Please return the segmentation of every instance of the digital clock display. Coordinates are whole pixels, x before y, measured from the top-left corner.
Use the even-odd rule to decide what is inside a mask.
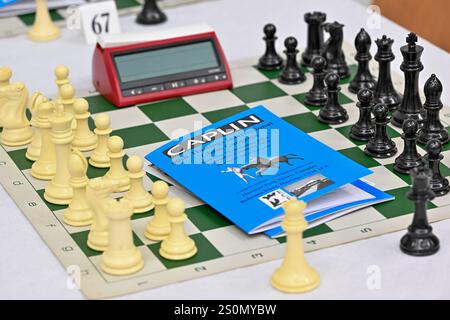
[[[201,42],[193,43],[164,48],[153,49],[130,53],[121,54],[114,57],[121,83],[128,83],[153,78],[163,77],[178,74],[188,73],[199,70],[211,69],[219,67],[219,61],[214,47],[212,41],[203,41]]]

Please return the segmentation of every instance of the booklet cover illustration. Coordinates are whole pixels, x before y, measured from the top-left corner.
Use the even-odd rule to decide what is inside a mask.
[[[256,233],[276,227],[283,215],[282,204],[293,197],[309,202],[368,175],[371,171],[337,152],[278,117],[261,105],[225,119],[172,141],[148,154],[145,158],[195,195],[214,208],[247,233]],[[313,205],[308,205],[306,213],[334,212],[331,208],[363,200],[374,199],[374,195],[359,186],[354,188],[344,196],[317,202]]]

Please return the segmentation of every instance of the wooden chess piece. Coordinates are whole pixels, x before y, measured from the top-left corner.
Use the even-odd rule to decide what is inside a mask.
[[[37,106],[42,102],[48,100],[43,94],[37,91],[33,94],[30,105],[29,109],[32,115],[30,122],[33,132],[32,142],[28,145],[25,157],[31,161],[35,161],[39,158],[41,150],[42,145],[42,141],[40,131],[36,126],[37,120]]]
[[[311,67],[311,64],[314,57],[320,55],[323,44],[323,30],[322,26],[326,19],[326,14],[322,12],[309,12],[304,14],[304,20],[307,24],[307,46],[304,52],[303,51],[301,62],[303,66]]]
[[[126,163],[130,180],[130,189],[124,197],[129,200],[133,204],[133,213],[141,213],[146,212],[154,208],[154,205],[152,200],[152,196],[149,192],[144,189],[143,182],[143,178],[145,175],[143,168],[143,160],[138,156],[133,155],[129,157]]]
[[[55,39],[59,37],[60,33],[59,29],[53,22],[50,16],[47,3],[47,0],[36,0],[36,7],[35,20],[33,26],[29,29],[28,34],[28,38],[34,41],[50,41]]]
[[[169,188],[166,182],[160,180],[153,183],[151,190],[153,197],[153,202],[155,206],[154,212],[154,216],[150,219],[146,227],[145,232],[145,237],[151,240],[155,241],[159,241],[165,239],[169,235],[170,231],[170,224],[168,215],[167,210],[167,205],[169,201]]]

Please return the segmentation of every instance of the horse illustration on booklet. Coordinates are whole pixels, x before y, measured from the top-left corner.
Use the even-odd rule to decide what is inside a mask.
[[[223,173],[227,173],[232,172],[238,177],[246,183],[248,183],[247,177],[254,179],[255,177],[247,173],[244,173],[245,170],[249,170],[253,168],[257,169],[256,174],[258,176],[262,176],[263,173],[270,169],[279,169],[281,163],[285,163],[290,166],[294,166],[289,161],[295,159],[301,160],[305,159],[295,154],[287,154],[285,155],[272,157],[268,159],[263,157],[257,157],[252,159],[250,163],[240,167],[227,167],[227,169],[220,172]]]

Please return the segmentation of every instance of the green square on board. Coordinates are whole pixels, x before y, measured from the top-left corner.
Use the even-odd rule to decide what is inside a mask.
[[[110,102],[106,100],[103,96],[99,95],[97,95],[93,96],[85,97],[89,104],[89,112],[92,114],[117,110],[118,108]]]
[[[334,129],[338,131],[342,134],[347,138],[357,145],[363,145],[367,144],[367,141],[362,141],[351,138],[350,137],[350,132],[352,125],[347,125],[349,126],[345,126],[336,128]],[[387,132],[389,137],[391,138],[395,138],[400,136],[400,134],[395,130],[388,126],[387,127]]]
[[[307,93],[306,92],[298,94],[291,96],[301,103],[307,108],[313,111],[318,110],[322,107],[318,106],[314,106],[309,104],[305,102],[305,97]],[[353,102],[353,100],[341,92],[339,92],[338,96],[338,100],[341,105],[344,105]]]
[[[197,113],[186,101],[181,98],[177,98],[149,104],[141,105],[138,107],[154,122],[168,119],[175,118]]]
[[[138,1],[134,0],[115,0],[117,7],[118,10],[132,7],[142,6],[141,5]]]
[[[203,113],[203,116],[212,123],[216,122],[248,109],[249,108],[245,105],[241,105],[243,106],[239,106],[228,108]]]
[[[145,145],[163,141],[169,139],[155,124],[151,123],[152,124],[147,124],[133,127],[125,128],[113,131],[111,135],[116,135],[121,137],[124,141],[124,148],[131,148]]]
[[[353,78],[355,75],[357,71],[357,64],[352,64],[354,65],[349,65],[350,72],[350,76],[346,77],[347,78],[342,79],[339,81],[340,85],[346,84],[350,82]]]
[[[290,116],[282,118],[296,127],[307,133],[309,133],[324,130],[332,128],[327,124],[320,122],[317,118],[313,113],[309,112]]]
[[[20,149],[8,152],[8,153],[10,157],[14,162],[20,170],[25,170],[30,169],[33,163],[33,162],[26,158],[25,156],[27,149],[28,148],[22,148],[24,149]]]
[[[337,151],[344,155],[367,168],[375,167],[381,165],[371,157],[367,155],[358,147],[353,147],[351,148],[339,150]]]
[[[269,99],[287,95],[284,91],[268,80],[267,82],[264,82],[237,87],[231,90],[236,96],[246,103]]]
[[[231,225],[232,223],[221,215],[211,207],[207,205],[202,205],[193,207],[186,209],[186,213],[190,221],[201,231],[206,231],[211,230],[222,227]]]
[[[37,192],[41,198],[47,206],[51,211],[56,211],[61,210],[67,208],[67,205],[60,205],[54,204],[47,202],[44,197],[45,189],[40,189],[42,190],[37,190]]]
[[[213,246],[203,234],[200,233],[190,236],[195,242],[198,250],[196,254],[192,257],[188,259],[179,261],[164,259],[159,253],[161,242],[157,243],[148,245],[148,247],[154,254],[163,264],[166,268],[170,269],[189,265],[204,262],[218,258],[222,257],[221,253]]]
[[[27,14],[17,16],[22,22],[28,26],[30,26],[34,24],[35,16],[35,12]],[[52,9],[54,10],[49,10],[50,16],[52,20],[53,21],[57,21],[65,19],[55,10],[57,9]]]

